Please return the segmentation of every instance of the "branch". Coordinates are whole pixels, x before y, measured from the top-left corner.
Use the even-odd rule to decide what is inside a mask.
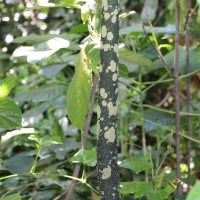
[[[187,5],[188,9],[187,13],[185,17],[185,27],[184,25],[185,31],[185,36],[186,54],[186,74],[190,73],[190,60],[189,55],[190,57],[189,50],[189,45],[190,47],[189,39],[188,22],[190,17],[190,13],[191,1],[189,0],[187,0]],[[191,140],[187,140],[187,153],[188,155],[187,162],[188,167],[187,188],[188,193],[190,189],[191,179],[191,170],[190,166],[191,160]],[[186,112],[190,113],[191,95],[190,90],[191,80],[191,76],[187,77],[187,83],[186,100]],[[189,114],[187,117],[187,136],[191,137],[191,117]]]
[[[179,157],[181,156],[180,153],[180,91],[179,70],[179,38],[180,32],[179,28],[180,24],[180,17],[179,0],[176,0],[175,10],[176,22],[175,44],[175,58],[174,74],[175,92],[175,113],[176,111],[175,117],[176,135],[176,166],[177,182],[177,186],[178,194],[180,195],[182,194],[181,181],[180,162],[181,158]]]

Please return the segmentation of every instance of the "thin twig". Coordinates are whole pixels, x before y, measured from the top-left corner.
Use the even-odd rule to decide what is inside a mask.
[[[141,119],[142,124],[141,125],[142,137],[142,141],[143,153],[145,157],[147,153],[146,138],[146,136],[144,126],[144,116],[143,101],[143,94],[140,92],[141,93],[140,98],[140,103],[139,101],[140,109],[141,117],[142,121]],[[139,66],[138,79],[139,79],[140,87],[140,91],[142,91],[142,75],[141,66]],[[147,182],[149,181],[148,176],[148,172],[146,169],[145,174],[145,181]]]
[[[84,148],[86,144],[88,134],[90,126],[93,113],[93,109],[94,105],[96,90],[96,77],[94,74],[92,78],[93,80],[93,85],[91,97],[90,101],[90,105],[89,110],[86,121],[86,126],[83,134],[82,135],[82,139],[81,148]],[[70,200],[71,198],[71,196],[73,192],[76,185],[76,181],[74,180],[72,180],[70,185],[69,188],[69,189],[66,196],[66,200]],[[73,174],[74,175],[72,176],[77,178],[79,175],[81,165],[80,163],[76,163]]]
[[[179,0],[176,0],[175,9],[175,14],[176,20],[175,18],[176,24],[175,43],[175,53],[174,70],[174,74],[175,92],[175,113],[176,111],[175,118],[175,126],[176,126],[175,130],[176,134],[176,166],[177,182],[177,186],[178,194],[181,195],[182,195],[181,181],[180,162],[181,157],[180,146],[180,90],[179,71],[179,43],[180,27],[179,29],[180,23],[180,17]]]
[[[187,0],[187,5],[188,11],[185,17],[185,36],[186,54],[186,74],[190,73],[190,60],[189,55],[190,57],[189,48],[190,44],[189,43],[189,39],[188,22],[190,17],[190,13],[191,1],[189,0]],[[190,166],[191,160],[191,140],[187,140],[187,154],[188,158],[187,159],[188,169],[187,186],[187,190],[189,193],[191,181],[191,170]],[[187,83],[186,100],[186,112],[190,112],[191,95],[190,91],[191,79],[190,77],[187,77]],[[187,117],[187,136],[191,137],[191,118],[189,114]]]
[[[171,77],[172,75],[172,74],[169,66],[167,62],[161,52],[160,49],[157,48],[155,44],[151,41],[148,34],[146,30],[143,22],[141,22],[142,28],[144,32],[146,37],[154,49],[157,53],[159,58],[160,58],[164,65],[167,72]]]

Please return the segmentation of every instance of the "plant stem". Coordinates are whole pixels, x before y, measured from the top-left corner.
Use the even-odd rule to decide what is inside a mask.
[[[119,32],[119,4],[118,0],[103,0],[102,3],[101,31],[101,37],[100,58],[101,62],[99,70],[99,92],[97,112],[97,167],[99,188],[100,200],[119,200],[121,199],[118,170],[117,159],[118,150],[117,146],[118,124],[118,119],[117,115],[118,111],[118,75],[119,71],[118,67],[119,63],[118,54]]]
[[[146,155],[147,150],[146,145],[146,139],[144,127],[144,117],[143,102],[142,84],[142,69],[140,65],[139,67],[138,73],[138,77],[140,84],[140,100],[139,104],[140,106],[141,120],[142,120],[141,127],[142,135],[142,139],[143,153],[145,157]],[[148,182],[148,171],[145,171],[145,181]]]
[[[190,57],[189,48],[190,44],[189,43],[189,35],[188,26],[188,22],[190,15],[190,11],[191,1],[189,0],[187,0],[187,3],[188,11],[185,18],[185,33],[186,57],[186,74],[190,73],[190,60],[189,55]],[[191,170],[190,166],[191,160],[191,140],[187,140],[187,157],[188,155],[187,161],[188,169],[187,186],[187,188],[188,193],[190,189],[191,177]],[[191,78],[189,77],[187,77],[187,83],[186,100],[186,112],[190,112],[191,95],[190,90],[191,82]],[[187,136],[191,137],[191,118],[189,114],[187,117]]]
[[[182,195],[181,181],[181,177],[180,164],[181,160],[180,143],[180,91],[179,72],[179,36],[180,32],[179,28],[180,24],[180,15],[179,4],[179,0],[176,0],[175,10],[175,14],[176,20],[175,18],[176,24],[175,43],[175,59],[174,74],[175,92],[175,113],[176,111],[175,118],[175,123],[176,129],[175,127],[176,139],[176,166],[177,182],[177,186],[178,194],[181,195]]]

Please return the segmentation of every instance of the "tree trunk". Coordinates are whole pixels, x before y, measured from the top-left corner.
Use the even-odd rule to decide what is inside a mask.
[[[118,49],[119,27],[119,22],[118,18],[119,8],[118,0],[102,0],[102,12],[101,35],[101,46],[100,53],[101,59],[100,72],[99,93],[97,115],[98,113],[97,128],[97,158],[98,162],[97,166],[98,170],[99,185],[100,197],[103,200],[121,199],[120,195],[119,186],[119,179],[117,161],[117,108],[118,86]]]

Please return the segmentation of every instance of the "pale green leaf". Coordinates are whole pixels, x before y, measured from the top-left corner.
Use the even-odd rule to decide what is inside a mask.
[[[21,127],[21,124],[22,116],[21,112],[19,108],[15,103],[15,102],[9,99],[5,98],[0,98],[0,128],[6,128],[4,129],[12,128]]]
[[[127,159],[121,162],[119,166],[123,168],[127,168],[132,170],[137,173],[139,173],[139,172],[153,168],[153,166],[152,162],[148,161],[149,160],[149,156],[148,155],[140,158],[133,158]]]
[[[70,45],[70,41],[68,40],[63,39],[63,38],[56,37],[54,38],[49,40],[38,44],[39,45],[33,46],[26,46],[18,47],[13,53],[13,57],[19,57],[26,56],[27,58],[27,62],[33,64],[41,61],[49,57],[60,49],[63,48],[68,48]]]
[[[136,53],[124,48],[125,49],[120,49],[119,51],[119,55],[120,59],[122,59],[127,62],[131,64],[135,64],[137,65],[151,67],[152,65],[152,64],[151,60],[142,55],[143,54]]]
[[[78,152],[72,157],[71,161],[75,163],[79,162],[89,166],[95,166],[97,161],[96,149],[94,148],[90,150],[86,150],[82,149]]]
[[[61,85],[55,85],[51,84],[53,85],[47,85],[46,87],[42,87],[42,88],[30,91],[23,92],[19,93],[15,96],[15,100],[18,101],[26,101],[41,102],[51,100],[61,95],[65,92],[66,88],[65,86]]]
[[[24,134],[32,134],[36,133],[35,129],[33,128],[21,128],[20,130],[16,130],[8,132],[4,135],[1,137],[2,141],[4,142],[15,136],[21,135]]]
[[[41,137],[38,135],[31,135],[27,138],[30,140],[32,140],[36,142],[41,146],[51,146],[53,144],[61,144],[62,142],[61,137],[59,136],[47,136]]]
[[[200,181],[197,181],[193,187],[190,191],[188,195],[187,196],[186,200],[199,200],[200,198],[200,192],[199,194],[200,188]]]
[[[16,82],[16,77],[12,75],[10,76],[5,78],[0,84],[0,97],[7,97],[11,91],[15,86]]]
[[[128,35],[132,33],[139,33],[144,34],[144,32],[142,26],[142,25],[137,23],[137,24],[120,29],[120,35]],[[165,27],[154,27],[153,30],[155,34],[168,34],[166,33],[170,34],[175,33],[175,29],[176,30],[174,25],[169,25]],[[152,33],[152,28],[149,26],[145,26],[145,31],[148,33]]]
[[[146,23],[151,22],[155,19],[157,10],[158,8],[158,0],[146,0],[142,10],[141,16],[142,20]]]
[[[18,193],[10,195],[0,198],[0,200],[21,200],[21,198],[20,193]]]
[[[82,130],[84,129],[86,120],[86,116],[88,112],[89,106],[90,98],[92,87],[92,74],[91,70],[89,70],[85,59],[86,57],[83,48],[77,58],[77,61],[75,67],[75,73],[67,92],[67,110],[68,116],[72,124],[73,124]]]

